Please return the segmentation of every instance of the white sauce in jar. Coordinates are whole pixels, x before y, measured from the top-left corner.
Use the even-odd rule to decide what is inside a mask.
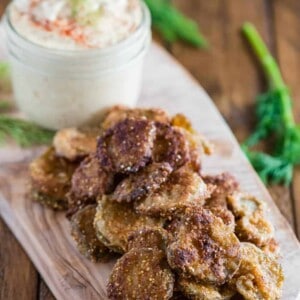
[[[124,40],[132,34],[140,25],[142,18],[142,8],[139,0],[15,0],[11,8],[10,14],[10,21],[17,32],[26,39],[36,44],[52,49],[74,50],[92,48],[105,48]]]

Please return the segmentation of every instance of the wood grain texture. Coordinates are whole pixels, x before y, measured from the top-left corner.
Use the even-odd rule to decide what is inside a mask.
[[[287,0],[283,1],[273,0],[273,14],[276,36],[276,41],[277,55],[284,78],[291,89],[292,92],[295,116],[297,122],[300,122],[300,88],[299,84],[300,72],[300,42],[299,38],[300,28],[300,2],[296,0]],[[295,221],[298,237],[300,234],[300,169],[296,168],[294,174],[294,178],[292,187],[294,206]]]
[[[147,59],[143,89],[140,105],[161,107],[173,114],[179,112],[186,114],[192,121],[196,128],[209,137],[216,145],[216,153],[205,162],[204,169],[206,173],[216,173],[227,170],[233,173],[240,181],[242,188],[265,200],[269,206],[269,215],[276,228],[276,236],[280,243],[284,255],[282,261],[286,278],[283,299],[296,299],[299,295],[300,288],[297,277],[300,266],[300,246],[292,230],[277,208],[264,187],[242,153],[234,137],[214,105],[206,94],[187,72],[183,69],[168,55],[154,44]],[[19,240],[57,299],[105,299],[105,285],[113,262],[106,264],[93,264],[79,255],[69,234],[69,225],[63,214],[54,212],[28,200],[26,196],[28,173],[28,157],[22,162],[3,164],[3,158],[0,153],[0,165],[2,161],[0,172],[0,189],[2,193],[0,201],[0,211],[1,215]],[[159,85],[152,83],[160,81]]]
[[[243,23],[248,20],[255,25],[272,51],[276,54],[276,45],[274,39],[274,32],[271,3],[261,0],[245,1],[227,0],[199,1],[173,0],[172,2],[181,10],[198,22],[204,34],[209,40],[211,47],[208,51],[200,51],[187,47],[183,44],[178,43],[171,46],[171,52],[193,75],[210,95],[240,143],[248,136],[253,129],[255,119],[254,106],[256,96],[265,90],[265,82],[261,69],[256,62],[247,43],[242,36],[240,31]],[[272,195],[274,200],[291,225],[295,228],[295,223],[293,209],[292,194],[289,187],[277,186],[270,186],[269,191]]]

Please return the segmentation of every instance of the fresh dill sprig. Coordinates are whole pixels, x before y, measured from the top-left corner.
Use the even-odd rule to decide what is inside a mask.
[[[0,115],[0,144],[4,144],[8,138],[12,138],[17,144],[23,147],[30,147],[28,146],[47,144],[51,142],[54,135],[54,132],[40,127],[30,122],[23,120],[4,115]]]
[[[199,27],[196,23],[185,16],[174,7],[169,1],[165,0],[145,0],[145,2],[148,6],[150,10],[152,17],[152,22],[154,27],[161,33],[165,40],[172,43],[178,40],[182,40],[196,47],[203,48],[208,47],[208,43],[204,36],[200,33]]]
[[[242,30],[250,44],[265,73],[268,83],[269,88],[267,92],[257,97],[256,109],[257,121],[257,125],[255,130],[243,144],[242,148],[261,178],[266,183],[283,183],[287,185],[292,182],[293,167],[300,163],[300,127],[295,123],[292,110],[292,100],[289,90],[284,82],[278,65],[270,53],[265,44],[253,25],[249,23],[244,23]],[[271,137],[274,139],[274,149],[271,154],[249,150],[261,141]]]
[[[5,91],[10,90],[10,85],[11,87],[10,80],[10,68],[8,63],[3,61],[0,61],[0,89]]]
[[[0,114],[3,110],[4,111],[10,108],[10,105],[9,101],[4,100],[0,100]]]

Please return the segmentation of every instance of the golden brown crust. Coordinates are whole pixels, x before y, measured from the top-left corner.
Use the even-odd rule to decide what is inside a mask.
[[[127,107],[121,106],[114,106],[108,111],[107,115],[102,124],[102,128],[105,130],[114,126],[121,121],[125,120],[127,118],[143,118],[150,121],[165,123],[170,123],[170,118],[169,116],[164,110],[160,109],[140,109],[142,108],[132,109]]]
[[[147,166],[138,172],[130,175],[121,182],[119,183],[111,197],[112,201],[123,202],[132,202],[143,199],[146,196],[156,191],[168,178],[173,169],[168,163],[152,163]]]
[[[223,223],[228,226],[229,226],[233,233],[235,231],[235,227],[236,225],[234,216],[231,211],[226,208],[224,208],[220,206],[211,206],[213,207],[209,207],[209,210],[216,216],[222,219]]]
[[[59,210],[66,209],[68,205],[66,194],[69,190],[71,185],[71,178],[74,171],[78,164],[70,162],[63,158],[56,156],[53,148],[50,148],[31,163],[29,167],[30,174],[31,192],[32,198],[54,209]]]
[[[129,204],[122,204],[112,201],[110,201],[109,196],[103,196],[98,205],[96,214],[94,222],[97,233],[98,238],[108,247],[113,250],[122,253],[127,251],[128,243],[128,237],[135,231],[143,228],[160,227],[162,226],[162,220],[139,215],[133,210]]]
[[[237,269],[240,261],[239,250],[240,243],[235,235],[228,226],[225,225],[221,219],[214,216],[208,209],[200,209],[187,211],[181,216],[179,220],[173,220],[174,224],[170,227],[174,230],[174,235],[167,248],[167,253],[168,261],[171,267],[187,275],[192,276],[197,280],[212,284],[222,284],[233,276]]]
[[[206,206],[209,207],[217,207],[215,206],[227,207],[227,197],[235,192],[239,190],[239,185],[235,177],[228,173],[222,173],[218,175],[208,176],[204,176],[203,178],[206,184],[210,186],[211,186],[213,192],[212,192],[211,196],[208,200],[207,198]]]
[[[274,235],[274,229],[271,223],[266,219],[265,214],[265,207],[264,203],[255,197],[244,193],[236,193],[228,197],[228,203],[230,208],[233,212],[236,218],[236,232],[238,236],[241,241],[251,242],[260,247],[267,245]]]
[[[79,252],[87,258],[95,262],[103,261],[107,261],[111,256],[111,251],[102,243],[97,238],[95,229],[93,224],[96,211],[96,205],[89,205],[84,208],[80,210],[75,214],[72,217],[70,221],[71,225],[71,234],[77,244]]]
[[[171,174],[169,178],[158,190],[153,193],[148,195],[144,200],[136,204],[135,208],[138,213],[153,216],[163,216],[161,217],[171,216],[175,214],[183,212],[186,208],[202,206],[204,203],[206,198],[210,196],[209,192],[206,185],[201,178],[199,174],[194,172],[188,167],[182,167]]]
[[[185,295],[190,299],[195,300],[230,300],[236,293],[235,291],[226,286],[218,286],[207,284],[199,283],[194,280],[190,278],[186,278],[183,277],[179,278],[178,283],[180,289],[183,293]]]
[[[108,292],[108,298],[114,300],[121,300],[125,299],[136,300],[148,299],[155,300],[167,300],[171,298],[173,293],[174,277],[170,269],[166,263],[164,252],[156,249],[143,248],[145,249],[133,249],[128,252],[120,259],[119,259],[114,267],[110,277],[107,290]]]
[[[144,229],[138,230],[131,234],[128,239],[128,250],[135,248],[137,249],[146,248],[165,250],[166,245],[168,238],[168,234],[164,229],[160,228],[148,228]]]
[[[168,124],[156,122],[155,124],[156,128],[156,137],[154,143],[153,153],[152,158],[154,162],[168,162],[172,168],[176,169],[182,166],[189,161],[189,157],[188,148],[188,144],[183,134],[177,129]]]
[[[118,123],[112,128],[108,129],[98,141],[97,152],[97,156],[102,167],[104,169],[108,172],[119,173],[133,173],[146,166],[146,164],[150,161],[152,153],[153,144],[155,136],[155,128],[154,123],[143,119],[137,119],[129,118],[131,119],[126,119]]]
[[[56,154],[69,160],[72,161],[82,158],[96,151],[97,139],[97,135],[93,132],[86,132],[80,131],[75,128],[66,128],[57,132],[53,140],[53,145],[55,149]]]
[[[272,257],[268,255],[251,243],[241,243],[241,263],[238,271],[233,280],[239,293],[247,300],[256,300],[258,299],[271,300],[281,299],[281,290],[284,278],[282,269],[279,263]]]
[[[100,168],[98,160],[94,155],[90,155],[83,160],[79,166],[75,171],[72,177],[72,183],[70,191],[68,195],[69,209],[69,215],[70,215],[87,204],[91,204],[96,202],[96,198],[108,193],[112,192],[114,185],[114,178],[113,174],[110,174]]]

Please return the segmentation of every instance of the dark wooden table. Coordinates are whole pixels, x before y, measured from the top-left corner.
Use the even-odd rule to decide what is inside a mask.
[[[183,44],[167,45],[157,38],[194,76],[210,95],[237,137],[240,142],[248,135],[254,123],[254,114],[253,107],[255,95],[264,90],[265,86],[262,74],[253,59],[245,42],[240,34],[241,24],[245,21],[250,21],[254,23],[262,34],[279,62],[285,78],[293,93],[296,120],[300,123],[300,0],[295,0],[172,0],[180,9],[199,23],[204,33],[211,43],[210,51],[200,51]],[[0,218],[0,299],[9,300],[54,299],[46,285],[12,234]],[[300,169],[295,171],[293,183],[290,187],[274,186],[268,188],[281,211],[290,223],[299,238],[300,232]],[[0,0],[0,16],[4,9],[9,0]]]

